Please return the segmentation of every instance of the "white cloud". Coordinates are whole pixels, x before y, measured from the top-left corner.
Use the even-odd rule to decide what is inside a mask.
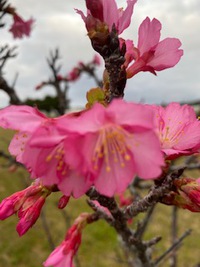
[[[47,88],[40,92],[35,92],[34,87],[41,81],[48,78],[50,74],[46,61],[48,55],[50,50],[59,47],[62,55],[63,74],[67,73],[78,61],[82,60],[87,62],[93,57],[94,53],[91,47],[90,42],[86,35],[85,27],[79,15],[75,13],[74,8],[85,10],[84,1],[76,0],[71,1],[61,0],[57,1],[53,0],[45,0],[41,1],[29,0],[24,1],[16,0],[12,0],[11,3],[16,6],[19,13],[26,19],[34,17],[36,21],[34,29],[30,38],[16,41],[12,39],[10,33],[1,30],[3,43],[18,44],[19,57],[10,61],[6,68],[6,77],[10,83],[18,71],[19,77],[16,87],[22,98],[42,96],[48,92],[53,93],[52,88]],[[134,39],[134,43],[137,43],[137,30],[141,22],[148,16],[151,18],[155,17],[161,21],[163,26],[162,33],[162,39],[169,37],[177,37],[182,41],[184,52],[184,56],[176,67],[162,72],[158,72],[157,78],[150,74],[144,73],[139,74],[128,82],[126,94],[126,98],[134,100],[144,99],[148,102],[177,101],[200,98],[200,84],[199,77],[200,65],[199,61],[200,55],[200,39],[199,35],[200,27],[200,0],[170,0],[166,1],[160,0],[139,0],[135,6],[131,27],[122,35],[125,38]],[[85,75],[81,80],[73,85],[69,93],[73,105],[85,104],[84,98],[85,92],[93,86],[93,82],[89,80]],[[5,95],[0,94],[0,107],[7,101]],[[118,1],[119,6],[126,6],[126,0]],[[8,18],[8,24],[12,22]]]

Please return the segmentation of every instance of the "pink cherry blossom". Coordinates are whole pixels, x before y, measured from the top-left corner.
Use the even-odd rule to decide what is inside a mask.
[[[45,186],[51,186],[56,184],[61,191],[67,196],[72,195],[77,198],[84,194],[89,189],[92,184],[91,175],[86,175],[84,176],[75,169],[74,169],[65,162],[65,155],[66,151],[64,147],[64,141],[67,137],[70,131],[71,123],[69,124],[78,113],[66,115],[56,118],[49,118],[34,108],[26,106],[10,106],[0,111],[0,127],[18,130],[11,142],[9,148],[10,153],[15,156],[18,161],[25,165],[30,173],[32,178],[40,177],[41,180]],[[60,131],[57,126],[59,121],[60,120],[65,123],[65,131]],[[67,130],[67,125],[69,126]]]
[[[29,228],[33,226],[37,220],[40,214],[42,208],[45,202],[46,197],[51,193],[51,190],[47,188],[42,186],[39,181],[38,179],[36,182],[27,188],[21,191],[17,192],[3,200],[0,205],[0,220],[3,220],[7,218],[15,213],[18,215],[19,221],[17,225],[16,229],[19,235],[21,236],[26,233],[29,229]]]
[[[20,131],[13,139],[10,145],[10,150],[12,154],[16,155],[18,160],[26,166],[31,173],[33,178],[39,177],[45,186],[57,185],[64,195],[69,196],[79,197],[89,190],[90,186],[94,185],[99,192],[108,196],[113,196],[114,193],[119,193],[123,192],[136,174],[145,179],[157,178],[161,173],[161,168],[164,164],[159,141],[154,132],[153,116],[154,112],[143,105],[139,104],[127,103],[122,100],[115,100],[106,108],[98,103],[91,109],[78,114],[66,115],[53,119],[49,119],[40,113],[35,109],[28,107],[10,107],[0,112],[0,125],[6,128],[16,129]],[[33,119],[32,129],[30,125]]]
[[[76,199],[87,192],[92,184],[92,180],[90,178],[90,174],[83,176],[81,172],[66,162],[65,155],[69,153],[65,147],[65,143],[70,142],[68,135],[70,134],[70,129],[73,124],[73,119],[68,121],[68,116],[62,116],[54,120],[57,120],[52,122],[40,125],[31,137],[27,144],[26,148],[23,154],[23,161],[24,163],[32,173],[34,173],[36,177],[40,177],[44,185],[49,186],[56,184],[59,189],[61,190],[64,195],[68,196],[73,195]],[[65,123],[65,131],[59,131],[58,128],[59,123]],[[69,128],[67,130],[67,124]]]
[[[73,267],[73,258],[76,254],[79,247],[81,243],[82,236],[82,232],[83,228],[87,225],[87,219],[90,215],[87,213],[83,213],[76,219],[73,225],[68,231],[66,235],[65,240],[51,253],[47,259],[43,264],[46,267],[50,266],[59,267]]]
[[[26,21],[23,20],[20,16],[15,13],[13,16],[14,22],[9,31],[12,32],[14,38],[22,38],[24,36],[30,36],[30,34],[34,21],[32,18]]]
[[[95,23],[95,21],[100,21],[108,26],[110,31],[111,31],[114,24],[118,32],[118,34],[121,34],[130,24],[134,6],[137,1],[138,0],[127,0],[127,7],[124,11],[123,8],[118,8],[116,3],[115,0],[86,0],[87,12],[87,16],[85,16],[83,12],[79,10],[76,10],[78,14],[80,14],[86,25],[87,30],[91,30],[91,29]]]
[[[185,105],[181,106],[180,104],[176,103],[170,103],[167,107],[157,106],[151,106],[155,111],[155,121],[157,129],[157,133],[159,137],[161,144],[162,149],[165,154],[167,158],[175,158],[181,155],[189,155],[198,152],[200,148],[200,123],[197,119],[194,109],[190,105]]]
[[[142,23],[139,28],[138,36],[139,36],[138,40],[138,44],[137,48],[135,47],[127,46],[127,53],[134,55],[128,62],[126,61],[127,66],[133,59],[135,60],[127,69],[127,78],[131,78],[136,74],[141,71],[148,71],[154,74],[158,71],[173,67],[178,63],[180,59],[183,54],[183,50],[178,48],[182,45],[178,38],[167,38],[161,41],[160,40],[161,23],[155,18],[152,21],[147,17]]]
[[[143,105],[139,104],[127,103],[122,100],[115,100],[106,108],[99,104],[95,104],[92,109],[85,112],[78,118],[76,122],[70,125],[70,130],[78,133],[75,135],[70,135],[64,145],[65,149],[68,153],[65,154],[65,161],[74,169],[78,170],[86,175],[89,173],[94,185],[99,192],[108,196],[113,196],[114,193],[122,193],[136,174],[145,179],[157,178],[161,173],[161,168],[164,164],[159,142],[154,132],[153,113]],[[64,121],[60,120],[59,123],[63,131],[65,127]]]

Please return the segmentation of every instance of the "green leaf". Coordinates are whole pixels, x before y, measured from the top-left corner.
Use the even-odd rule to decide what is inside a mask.
[[[92,107],[95,103],[100,103],[104,105],[105,105],[105,100],[104,102],[105,97],[105,93],[101,88],[97,87],[98,88],[93,88],[87,92],[86,96],[88,103],[86,105],[87,109],[88,108]]]

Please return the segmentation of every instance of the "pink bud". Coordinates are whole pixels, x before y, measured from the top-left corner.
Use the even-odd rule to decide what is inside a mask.
[[[37,220],[40,214],[42,208],[45,202],[45,198],[42,196],[39,198],[38,198],[34,204],[25,210],[23,210],[24,207],[23,207],[19,210],[18,215],[19,219],[20,219],[18,224],[17,225],[16,229],[19,235],[20,236],[21,236],[26,233],[29,229],[29,228],[33,226]],[[25,207],[26,202],[25,201],[24,205]]]
[[[74,67],[68,75],[67,77],[68,81],[75,81],[79,78],[80,74],[80,69],[76,67]]]
[[[200,212],[200,184],[198,179],[190,178],[181,178],[183,179],[178,179],[174,180],[174,185],[175,189],[169,193],[165,195],[162,201],[164,203],[168,205],[174,205],[180,208],[187,209],[193,212]]]
[[[73,258],[77,252],[78,249],[81,243],[82,233],[83,228],[87,225],[87,221],[90,214],[86,213],[83,213],[77,218],[66,234],[65,240],[51,253],[47,259],[43,264],[46,267],[50,266],[59,267],[73,267]]]
[[[63,195],[59,200],[58,204],[58,208],[61,209],[65,208],[69,201],[70,197],[70,196]]]
[[[46,197],[51,193],[51,190],[45,187],[40,184],[38,184],[38,180],[36,180],[36,183],[21,191],[17,192],[9,197],[3,200],[0,205],[0,220],[3,220],[16,213],[19,219],[16,229],[20,236],[21,236],[27,232],[29,228],[33,226],[37,220],[40,214],[42,208],[45,202]]]

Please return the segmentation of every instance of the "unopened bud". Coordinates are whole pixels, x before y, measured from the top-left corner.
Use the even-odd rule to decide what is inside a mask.
[[[70,197],[70,196],[63,195],[59,200],[58,204],[58,208],[61,209],[65,208],[69,201]]]

